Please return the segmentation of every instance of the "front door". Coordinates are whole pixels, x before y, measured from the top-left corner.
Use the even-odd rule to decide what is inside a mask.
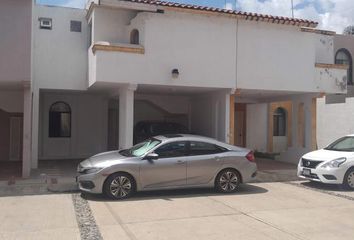
[[[245,147],[246,131],[246,105],[244,104],[236,104],[235,107],[235,119],[234,124],[235,134],[234,145],[242,147]]]
[[[178,142],[167,143],[161,146],[154,151],[160,157],[156,160],[142,160],[140,168],[140,178],[143,189],[148,189],[170,187],[175,187],[182,186],[186,184],[186,166],[187,142],[181,141],[176,141]]]

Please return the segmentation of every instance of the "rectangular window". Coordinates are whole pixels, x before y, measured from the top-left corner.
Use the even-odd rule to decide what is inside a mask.
[[[82,24],[81,21],[76,21],[72,20],[71,22],[70,20],[70,31],[73,32],[81,32],[81,28]]]

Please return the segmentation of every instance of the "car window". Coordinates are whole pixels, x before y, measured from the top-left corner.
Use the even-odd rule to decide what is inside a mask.
[[[221,147],[214,144],[203,142],[192,141],[191,143],[190,141],[190,147],[189,154],[192,155],[200,155],[215,154],[220,153],[226,151],[226,149]]]
[[[178,141],[180,142],[174,142],[163,145],[154,151],[155,153],[159,155],[159,158],[165,158],[178,157],[185,156],[187,153],[186,149],[187,143],[183,141]]]
[[[138,157],[142,156],[159,144],[161,143],[161,141],[154,138],[150,138],[152,139],[149,139],[137,144],[134,146],[128,149],[122,150],[119,153],[123,155],[124,156],[133,156]]]
[[[354,137],[344,137],[340,139],[339,139],[325,148],[326,150],[341,151],[350,151],[350,152],[354,151]]]

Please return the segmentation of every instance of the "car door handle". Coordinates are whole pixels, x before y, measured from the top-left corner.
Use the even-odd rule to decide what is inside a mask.
[[[182,164],[186,162],[182,160],[178,160],[176,164]]]
[[[220,157],[214,157],[215,161],[220,161]]]

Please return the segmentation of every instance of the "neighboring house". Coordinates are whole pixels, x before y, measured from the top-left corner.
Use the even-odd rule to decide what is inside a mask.
[[[85,158],[99,152],[133,145],[133,125],[142,120],[165,120],[183,123],[194,133],[208,136],[263,152],[280,152],[281,160],[296,162],[299,155],[316,147],[316,99],[326,94],[346,94],[346,86],[341,83],[347,72],[344,65],[334,65],[333,42],[333,32],[316,30],[317,23],[310,21],[178,4],[168,4],[158,1],[139,1],[100,0],[88,2],[86,10],[36,5],[33,10],[32,110],[32,138],[31,159],[24,159],[24,168],[32,161],[31,168],[37,168],[40,159],[66,159]]]
[[[8,161],[15,162],[19,162],[23,159],[24,164],[23,169],[23,175],[28,176],[31,165],[31,136],[30,132],[31,126],[31,89],[32,87],[31,64],[32,4],[32,0],[3,0],[0,4],[0,28],[1,32],[0,37],[0,129],[0,164]]]
[[[339,64],[345,64],[349,66],[347,70],[347,94],[337,95],[328,95],[324,98],[318,99],[318,147],[322,148],[337,139],[348,134],[354,134],[354,87],[353,82],[354,78],[353,69],[354,43],[354,35],[334,35],[334,61]]]

